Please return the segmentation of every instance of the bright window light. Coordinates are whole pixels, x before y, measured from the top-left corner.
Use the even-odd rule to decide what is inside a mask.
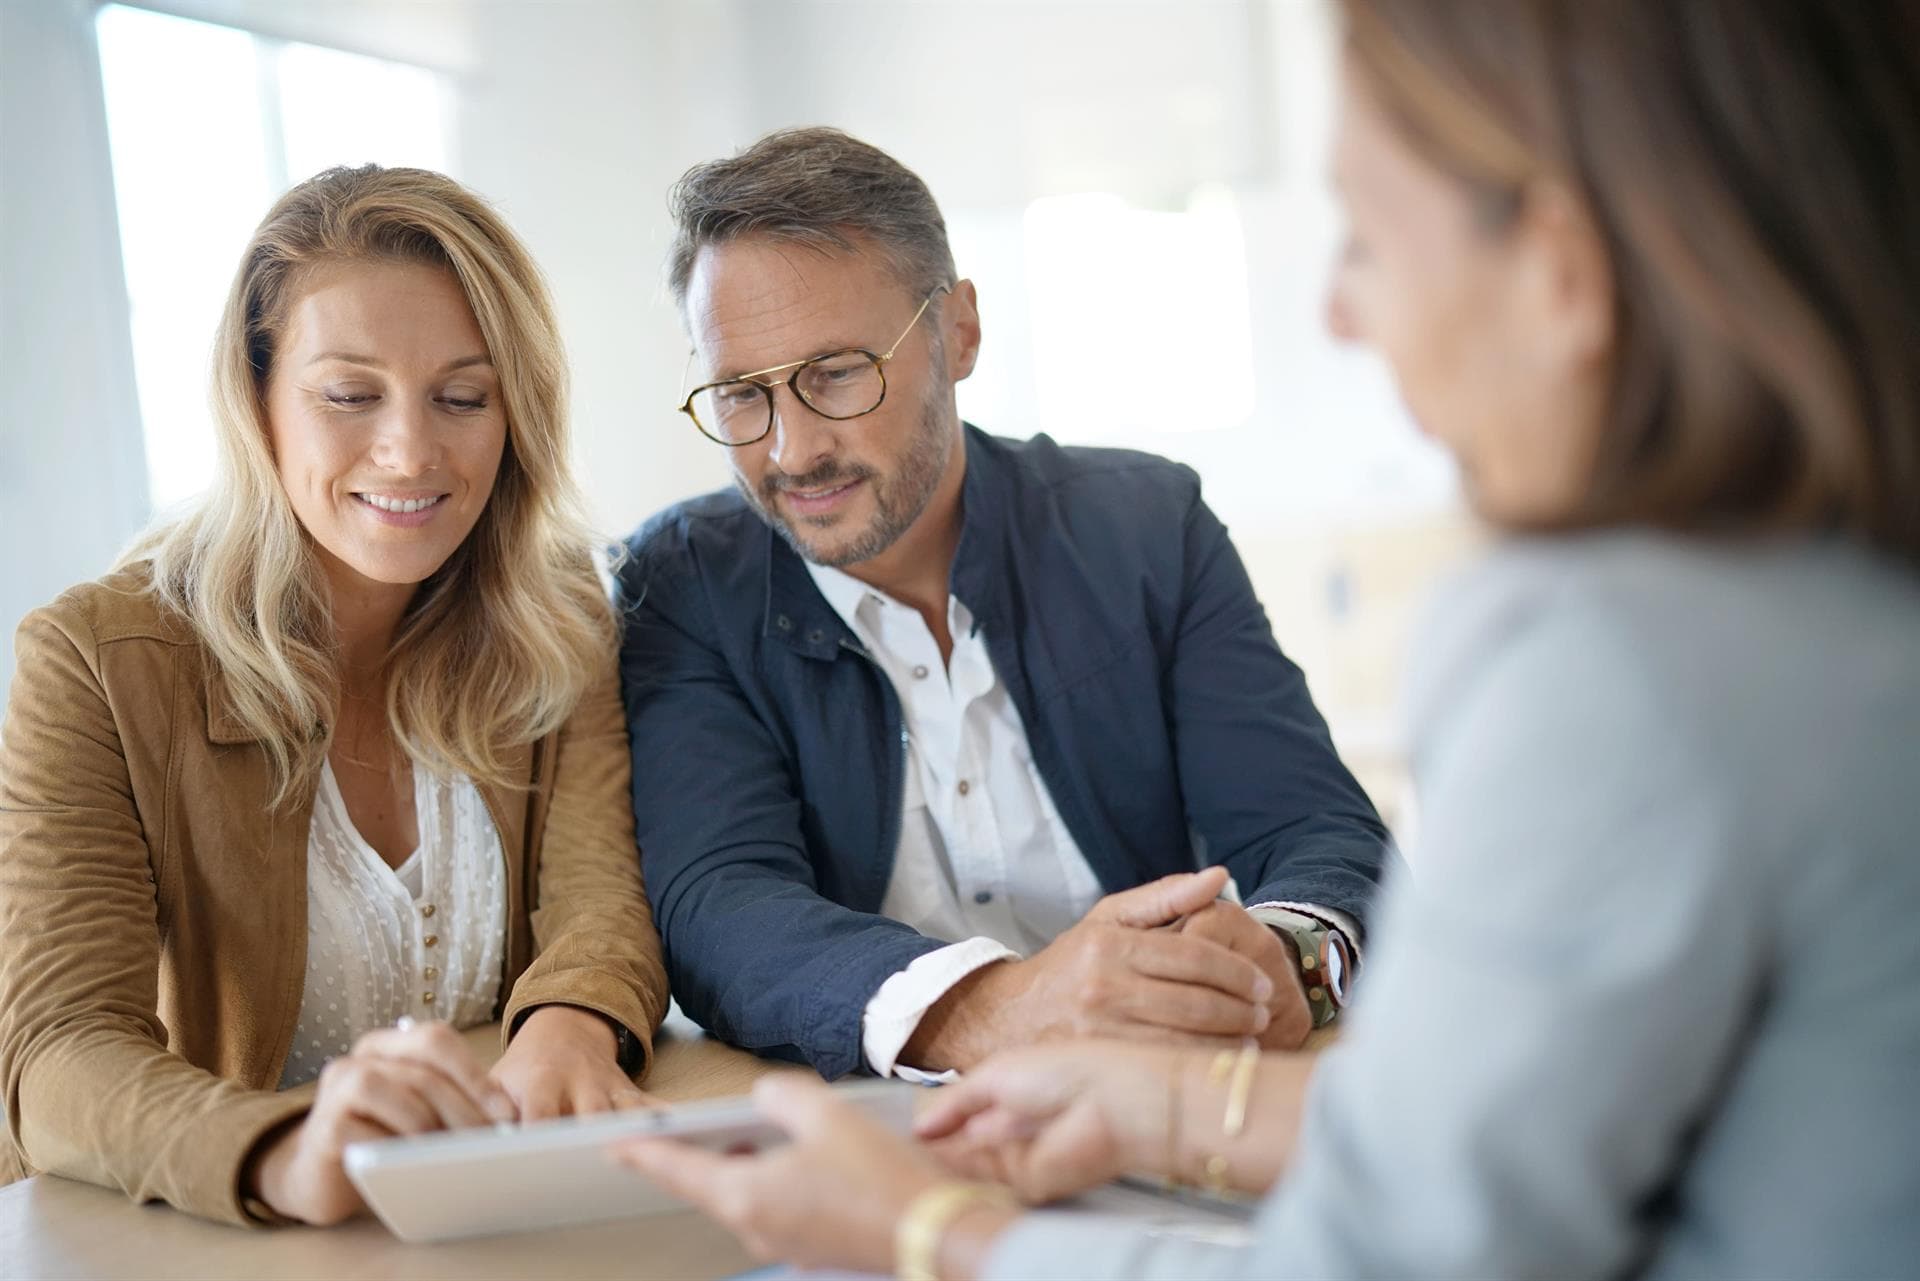
[[[120,5],[107,5],[96,20],[151,499],[156,508],[171,506],[203,490],[214,473],[214,438],[207,406],[207,378],[212,334],[245,243],[278,192],[328,166],[371,162],[449,170],[447,87],[442,76],[421,69]]]
[[[1196,190],[1183,211],[1143,210],[1107,193],[1053,197],[1033,201],[1025,213],[1025,252],[1040,421],[1063,440],[1122,444],[1168,433],[1239,427],[1254,411],[1253,354],[1244,239],[1235,198],[1225,186],[1209,185]]]

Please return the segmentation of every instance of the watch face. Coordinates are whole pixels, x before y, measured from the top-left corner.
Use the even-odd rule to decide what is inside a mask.
[[[1346,983],[1351,967],[1351,957],[1348,943],[1344,935],[1337,930],[1326,933],[1325,981],[1326,986],[1336,1005],[1345,1005]]]

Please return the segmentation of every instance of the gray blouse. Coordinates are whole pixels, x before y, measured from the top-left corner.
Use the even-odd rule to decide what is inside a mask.
[[[1444,594],[1413,664],[1410,696],[1423,831],[1410,874],[1390,886],[1347,1032],[1315,1073],[1294,1165],[1260,1210],[1254,1245],[1241,1250],[1036,1213],[997,1245],[987,1269],[996,1278],[1913,1276],[1920,1267],[1920,576],[1841,544],[1798,542],[1734,549],[1640,533],[1510,543]]]

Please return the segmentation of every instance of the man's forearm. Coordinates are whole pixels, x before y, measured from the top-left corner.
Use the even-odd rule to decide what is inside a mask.
[[[900,1063],[929,1072],[968,1069],[1004,1045],[1004,1020],[999,1017],[1009,996],[1011,985],[1017,974],[1016,963],[1001,960],[974,971],[957,982],[939,1001],[929,1007],[899,1056]]]

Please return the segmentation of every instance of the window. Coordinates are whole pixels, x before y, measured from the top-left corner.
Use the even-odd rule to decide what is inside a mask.
[[[1209,185],[1196,190],[1183,211],[1143,210],[1109,194],[1048,197],[1029,204],[1024,217],[1025,250],[1039,414],[1061,439],[1090,443],[1136,442],[1163,433],[1238,427],[1247,422],[1254,410],[1254,365],[1243,232],[1234,196],[1225,186]]]
[[[331,165],[373,162],[450,170],[448,87],[443,76],[418,68],[119,5],[103,7],[96,22],[131,324],[136,380],[143,423],[151,500],[158,509],[201,492],[213,475],[215,448],[206,391],[211,338],[244,245],[275,197],[291,184]]]

